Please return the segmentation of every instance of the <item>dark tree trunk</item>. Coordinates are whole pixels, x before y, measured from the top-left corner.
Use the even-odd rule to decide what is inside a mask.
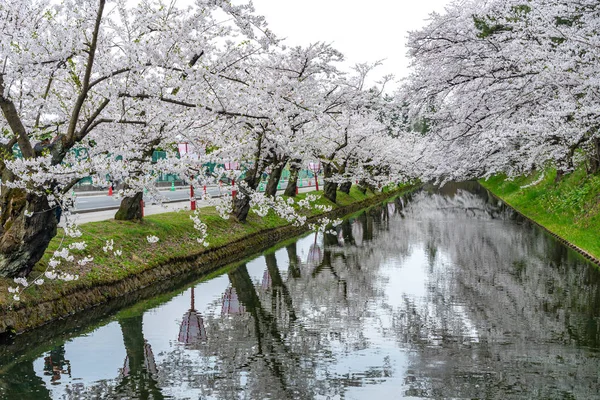
[[[595,174],[599,172],[600,170],[600,139],[596,138],[592,140],[592,150],[590,158],[590,164],[589,173],[591,174]]]
[[[157,372],[153,353],[151,348],[145,339],[143,333],[143,316],[140,315],[132,317],[118,320],[121,329],[127,357],[122,374],[124,378],[117,387],[116,392],[129,398],[137,397],[147,399],[164,399],[161,390],[158,386],[154,376]]]
[[[51,209],[46,198],[27,193],[19,189],[10,189],[3,185],[0,200],[0,276],[7,277],[25,277],[30,273],[34,266],[42,257],[50,241],[57,233],[56,207]],[[27,217],[24,212],[33,213],[31,216]]]
[[[233,211],[232,213],[238,222],[245,222],[247,218],[250,208],[250,199],[248,190],[243,185],[239,185],[238,194],[233,201]],[[260,174],[261,175],[262,171],[257,171],[255,167],[247,172],[246,176],[243,181],[248,189],[254,190],[258,187]]]
[[[295,160],[290,163],[290,176],[285,190],[284,195],[290,197],[296,197],[297,185],[299,176],[300,168],[299,160]]]
[[[301,262],[297,254],[297,246],[295,242],[285,247],[288,253],[289,265],[288,269],[290,275],[294,278],[300,278],[301,274],[299,267]]]
[[[270,253],[264,256],[268,272],[271,278],[274,290],[280,290],[287,308],[288,308],[288,314],[291,321],[295,321],[297,319],[293,305],[292,298],[287,287],[282,278],[277,265],[277,261],[275,253]],[[274,313],[278,310],[273,310]]]
[[[349,194],[352,184],[352,182],[345,182],[339,185],[339,190],[344,193]]]
[[[363,193],[363,194],[366,193],[367,190],[370,190],[375,193],[377,190],[377,188],[373,185],[369,183],[365,180],[364,179],[360,181],[359,182],[359,187]]]
[[[273,166],[273,167],[266,186],[265,193],[266,194],[272,197],[276,195],[278,188],[279,182],[281,178],[285,163],[280,163]]]
[[[335,203],[336,201],[338,184],[330,181],[330,179],[334,173],[334,167],[328,163],[323,164],[324,180],[324,197]]]
[[[115,220],[123,220],[132,221],[141,220],[143,217],[142,201],[143,199],[143,192],[138,192],[132,197],[127,197],[122,199],[119,209],[115,215]]]
[[[242,265],[232,271],[227,273],[232,286],[235,290],[240,302],[250,314],[254,320],[255,334],[255,338],[257,342],[258,352],[264,356],[271,374],[278,379],[280,385],[284,391],[286,396],[280,398],[292,398],[291,393],[288,393],[288,388],[286,364],[280,362],[283,355],[287,360],[292,358],[280,333],[276,318],[264,309],[256,292],[256,289],[248,273],[246,265]]]
[[[4,371],[0,376],[0,393],[2,393],[3,399],[36,400],[45,399],[51,399],[52,397],[43,379],[36,372],[34,368],[34,360],[25,358],[24,360],[16,359],[17,363],[9,367],[8,370],[3,367]],[[36,388],[36,391],[31,390],[32,386]]]

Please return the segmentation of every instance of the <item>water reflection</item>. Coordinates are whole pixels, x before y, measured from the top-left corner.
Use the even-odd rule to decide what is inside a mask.
[[[82,398],[323,399],[348,398],[482,398],[489,399],[532,398],[597,398],[600,387],[600,273],[540,230],[528,224],[473,183],[425,190],[352,216],[331,233],[312,235],[270,251],[218,277],[167,296],[146,301],[122,311],[87,334],[54,344],[41,354],[15,353],[16,361],[1,367],[0,399]]]

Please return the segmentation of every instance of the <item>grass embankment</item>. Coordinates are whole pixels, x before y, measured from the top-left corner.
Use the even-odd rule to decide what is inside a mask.
[[[6,316],[13,311],[30,307],[43,308],[42,313],[51,314],[43,316],[46,320],[63,316],[54,303],[62,303],[70,295],[69,304],[60,306],[66,309],[73,309],[73,301],[81,301],[85,303],[102,302],[114,297],[115,288],[120,287],[124,291],[132,291],[148,285],[154,280],[166,279],[178,273],[177,267],[172,267],[179,262],[195,263],[199,261],[195,257],[213,252],[211,257],[206,257],[207,264],[216,259],[235,257],[237,249],[232,248],[221,254],[220,250],[237,241],[240,253],[249,251],[248,246],[252,246],[252,240],[246,240],[264,232],[286,227],[289,223],[272,212],[262,218],[251,212],[246,223],[241,224],[232,219],[223,220],[213,206],[200,209],[201,220],[208,226],[208,240],[210,244],[207,248],[198,243],[190,211],[171,212],[149,216],[139,223],[112,220],[82,224],[81,229],[83,236],[76,239],[65,237],[61,229],[30,276],[34,278],[45,271],[52,253],[60,247],[75,242],[85,241],[87,245],[86,251],[71,251],[80,258],[87,254],[93,256],[94,260],[82,267],[75,263],[59,265],[59,270],[80,276],[78,280],[67,282],[55,280],[46,282],[40,286],[31,286],[24,291],[19,302],[15,302],[7,288],[15,284],[9,279],[0,279],[0,315]],[[372,192],[362,193],[353,187],[349,194],[338,192],[337,205],[322,197],[315,203],[334,207],[334,211],[379,197]],[[28,317],[22,314],[19,321],[4,322],[5,327],[28,324],[21,320]],[[103,249],[107,240],[114,240],[114,249],[106,253]],[[317,209],[304,211],[307,216],[317,216],[323,213]],[[260,244],[279,238],[277,232],[274,237],[262,238]],[[158,243],[148,243],[147,236],[159,237]],[[305,198],[308,192],[297,195],[298,200]],[[86,309],[91,304],[83,304],[79,309]],[[119,257],[113,253],[117,250],[123,252]],[[148,275],[141,281],[136,279],[144,274]],[[81,295],[87,291],[94,294],[89,296]],[[172,269],[167,271],[167,265]]]
[[[480,183],[508,204],[522,214],[571,244],[586,252],[597,260],[600,260],[600,175],[588,175],[585,170],[581,168],[568,175],[562,177],[556,182],[556,170],[550,170],[530,176],[522,177],[512,180],[508,180],[503,176],[496,176]]]

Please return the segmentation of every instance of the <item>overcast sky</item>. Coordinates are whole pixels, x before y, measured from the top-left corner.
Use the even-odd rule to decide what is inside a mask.
[[[392,73],[398,78],[406,76],[408,65],[405,44],[408,31],[416,30],[425,25],[428,15],[432,12],[443,12],[445,6],[450,0],[326,0],[304,0],[300,1],[280,0],[253,0],[257,13],[265,16],[271,29],[277,36],[287,38],[288,45],[304,45],[318,41],[330,43],[345,55],[348,63],[369,62],[385,59],[383,66],[378,68],[377,75]]]

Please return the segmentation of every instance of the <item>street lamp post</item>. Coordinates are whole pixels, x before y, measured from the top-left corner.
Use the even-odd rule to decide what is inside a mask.
[[[319,163],[315,163],[311,162],[310,164],[309,162],[309,169],[314,172],[315,178],[316,191],[319,191],[318,175],[318,171],[321,169],[320,162]]]
[[[227,162],[224,164],[225,170],[238,170],[240,165],[236,162]],[[232,199],[236,200],[235,199],[237,194],[237,190],[235,188],[235,180],[236,179],[232,178]]]
[[[193,179],[194,179],[193,175],[190,175],[190,208],[192,211],[196,210],[196,203],[193,184]],[[183,147],[183,152],[181,145],[179,145],[179,149],[181,157],[183,155],[184,155],[188,154],[189,150],[188,146],[188,142],[185,142]]]

